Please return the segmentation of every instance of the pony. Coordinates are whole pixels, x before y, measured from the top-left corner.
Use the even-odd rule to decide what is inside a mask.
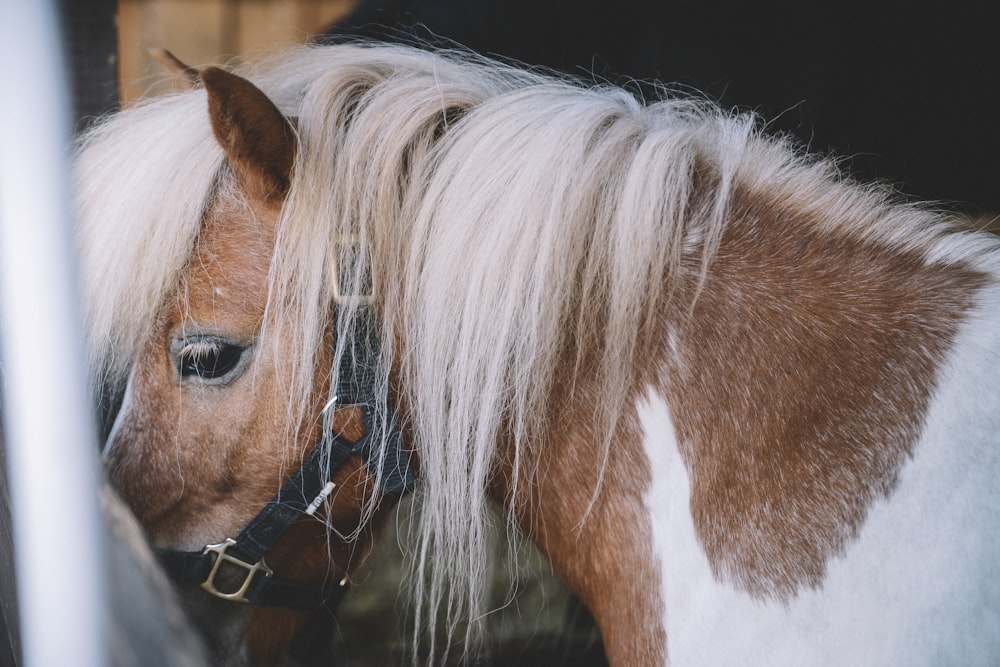
[[[853,183],[831,158],[810,156],[785,138],[768,136],[751,115],[725,112],[702,100],[669,96],[649,103],[615,87],[590,85],[454,51],[345,44],[292,49],[239,69],[181,70],[197,87],[125,110],[101,122],[82,139],[74,162],[83,290],[95,393],[121,403],[104,452],[109,476],[158,549],[199,558],[201,587],[185,585],[190,605],[212,623],[221,663],[271,664],[315,615],[293,604],[247,605],[251,589],[271,579],[319,587],[318,605],[342,593],[403,492],[416,495],[410,575],[416,630],[441,662],[455,643],[471,655],[483,609],[491,516],[532,539],[597,621],[609,665],[799,664],[994,664],[1000,654],[1000,285],[1000,238],[960,226],[953,215],[898,198],[887,186]],[[245,537],[266,516],[287,510],[288,517],[252,556]],[[221,563],[237,572],[229,586],[213,579]]]

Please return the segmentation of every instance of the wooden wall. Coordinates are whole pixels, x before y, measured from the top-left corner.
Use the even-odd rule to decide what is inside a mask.
[[[344,15],[356,4],[356,0],[119,0],[119,77],[122,100],[125,105],[138,98],[170,90],[173,84],[164,75],[162,69],[147,53],[150,47],[166,48],[191,66],[228,63],[240,56],[260,55],[290,43],[302,43]]]

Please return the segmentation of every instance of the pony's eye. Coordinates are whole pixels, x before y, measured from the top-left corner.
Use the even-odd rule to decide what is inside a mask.
[[[177,356],[179,373],[184,378],[195,376],[199,378],[209,380],[223,378],[232,372],[239,364],[246,348],[217,339],[200,339],[185,343]]]

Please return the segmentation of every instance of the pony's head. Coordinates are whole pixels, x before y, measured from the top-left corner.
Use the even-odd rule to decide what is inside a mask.
[[[366,430],[357,407],[323,411],[331,389],[335,336],[330,311],[319,315],[325,344],[317,345],[306,381],[294,376],[301,367],[294,335],[277,321],[269,304],[269,275],[283,206],[290,187],[298,137],[292,124],[253,83],[212,67],[200,74],[208,99],[207,117],[225,160],[214,181],[187,258],[179,270],[174,287],[165,291],[144,339],[133,350],[123,401],[107,443],[106,458],[110,478],[147,530],[154,547],[191,552],[236,536],[322,443],[324,430],[331,429],[349,442],[358,440]],[[323,582],[351,571],[371,540],[377,483],[358,454],[341,461],[326,477],[335,484],[328,500],[292,526],[265,559],[277,575],[303,582]],[[305,618],[305,613],[259,608],[251,613],[244,635],[255,663],[268,663]],[[301,306],[287,304],[280,317],[286,317]],[[293,395],[303,400],[290,407]],[[293,500],[288,492],[278,502]],[[196,608],[212,603],[199,599]]]
[[[260,101],[229,82],[242,81],[212,70],[205,72],[213,126],[227,157],[227,167],[206,211],[190,257],[172,294],[161,305],[150,334],[133,362],[126,398],[107,443],[109,473],[157,544],[190,547],[223,531],[239,530],[246,518],[231,515],[236,507],[260,503],[260,483],[270,487],[274,480],[253,480],[266,470],[272,475],[283,468],[281,449],[273,444],[285,441],[283,407],[268,399],[288,381],[283,351],[291,348],[274,338],[261,339],[267,300],[267,270],[274,249],[276,225],[294,155],[294,136],[285,118],[270,104],[260,113]],[[294,442],[300,456],[307,444]]]

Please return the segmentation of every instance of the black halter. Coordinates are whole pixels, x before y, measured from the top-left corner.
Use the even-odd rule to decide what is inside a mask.
[[[239,603],[312,610],[323,608],[333,611],[347,591],[348,577],[344,571],[324,583],[310,584],[277,578],[264,559],[288,528],[304,514],[312,515],[335,488],[332,476],[352,455],[360,455],[370,471],[378,471],[381,493],[388,498],[398,498],[412,489],[415,479],[392,404],[383,386],[383,401],[376,401],[380,359],[377,335],[369,317],[358,317],[356,334],[345,350],[336,394],[323,411],[323,438],[300,468],[235,539],[228,537],[220,543],[206,546],[200,551],[157,550],[158,555],[166,571],[179,583],[197,584],[216,597]],[[353,443],[330,427],[330,412],[338,406],[359,408],[364,424],[365,434]],[[387,444],[384,457],[378,459],[383,430]],[[378,419],[379,403],[388,409],[387,420]],[[219,572],[227,571],[226,584],[219,582]]]

